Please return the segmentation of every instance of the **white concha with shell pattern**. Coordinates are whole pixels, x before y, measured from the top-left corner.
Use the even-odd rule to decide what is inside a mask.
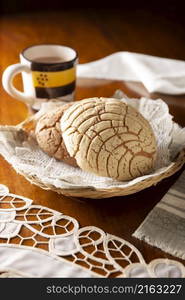
[[[65,111],[61,119],[61,129],[64,142],[70,155],[76,159],[78,165],[82,170],[94,173],[100,176],[109,177],[113,178],[117,180],[124,181],[144,175],[150,172],[154,166],[156,155],[156,140],[152,129],[149,123],[136,109],[120,100],[112,98],[89,98],[75,103]]]

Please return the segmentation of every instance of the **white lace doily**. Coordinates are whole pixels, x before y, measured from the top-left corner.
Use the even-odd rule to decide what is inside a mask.
[[[97,176],[83,171],[79,168],[75,168],[55,159],[50,157],[41,150],[33,139],[29,139],[22,131],[19,126],[0,126],[0,152],[9,163],[14,167],[17,172],[28,176],[29,177],[35,177],[46,186],[51,186],[57,189],[81,189],[85,188],[96,189],[100,189],[125,188],[129,187],[146,179],[155,177],[157,175],[163,174],[172,167],[174,163],[173,160],[176,156],[185,146],[185,129],[174,123],[170,114],[167,104],[161,100],[151,100],[146,98],[136,99],[129,99],[124,96],[124,100],[121,100],[123,97],[123,92],[117,91],[114,96],[120,99],[120,101],[125,101],[137,109],[150,123],[154,131],[157,140],[158,150],[155,168],[151,174],[139,177],[135,179],[125,182],[117,181],[110,178]],[[34,116],[37,118],[46,111],[50,110],[59,105],[58,103],[50,103],[43,104],[41,111]]]
[[[9,193],[8,189],[5,185],[0,185],[0,277],[172,277],[185,277],[185,267],[180,263],[174,260],[162,259],[156,259],[147,264],[139,250],[130,243],[123,239],[105,232],[99,228],[93,226],[89,226],[80,228],[77,220],[52,209],[38,205],[33,204],[31,199]]]

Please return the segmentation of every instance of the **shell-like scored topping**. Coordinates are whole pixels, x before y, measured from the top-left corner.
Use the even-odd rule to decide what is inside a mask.
[[[82,170],[94,173],[100,176],[110,177],[119,180],[128,180],[148,173],[153,167],[156,154],[156,142],[154,134],[148,122],[140,113],[130,106],[119,100],[111,98],[90,98],[75,103],[71,107],[66,110],[61,119],[61,128],[62,134],[67,150],[71,156],[76,159],[78,165]]]

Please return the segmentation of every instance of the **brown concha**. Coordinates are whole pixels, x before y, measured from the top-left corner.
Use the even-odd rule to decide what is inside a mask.
[[[71,157],[68,152],[62,137],[60,126],[60,120],[65,110],[69,108],[72,104],[70,103],[65,105],[64,105],[45,114],[40,118],[36,126],[35,133],[36,139],[41,149],[49,155],[55,157],[55,158],[63,161],[73,166],[77,166],[75,158]]]

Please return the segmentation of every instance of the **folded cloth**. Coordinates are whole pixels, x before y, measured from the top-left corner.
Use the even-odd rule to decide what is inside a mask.
[[[185,62],[183,61],[164,58],[140,54],[136,53],[126,52],[118,52],[99,60],[92,62],[84,64],[80,64],[77,69],[77,76],[80,77],[98,78],[114,80],[139,81],[143,83],[143,84],[150,93],[155,92],[160,92],[160,93],[176,95],[185,93]]]
[[[145,241],[151,245],[159,248],[166,252],[178,257],[185,259],[185,172],[184,170],[179,178],[176,182],[169,190],[158,204],[154,208],[149,214],[140,226],[134,233],[133,236],[140,239]]]

